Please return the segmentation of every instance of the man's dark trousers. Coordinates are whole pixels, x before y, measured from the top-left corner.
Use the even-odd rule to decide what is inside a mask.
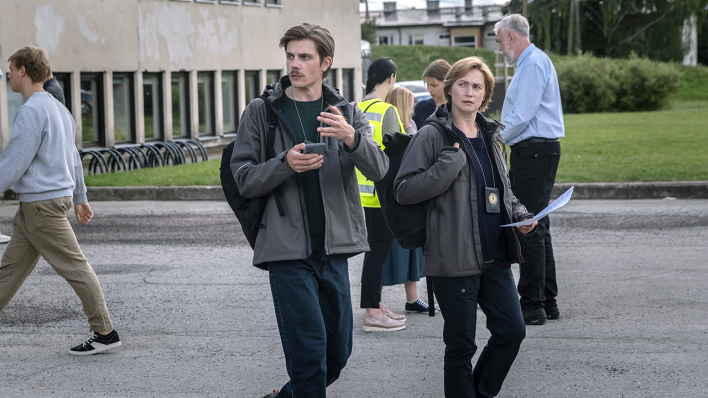
[[[326,397],[326,388],[336,380],[345,366],[352,350],[353,319],[347,258],[343,255],[324,256],[318,251],[307,259],[274,262],[268,263],[270,282],[276,316],[286,361],[286,367],[290,380],[281,389],[277,397],[282,398],[300,397],[321,398]]]
[[[537,231],[529,236],[524,236],[514,228],[521,247],[521,253],[525,262],[520,265],[520,275],[518,289],[522,311],[526,313],[543,307],[548,313],[557,311],[556,297],[558,292],[554,257],[551,239],[549,216],[539,221]],[[537,214],[548,205],[551,195],[561,154],[560,142],[530,142],[526,140],[511,146],[510,176],[512,192],[529,211]]]
[[[505,259],[492,266],[483,273],[465,277],[432,277],[433,288],[443,316],[445,320],[443,334],[445,345],[444,372],[444,390],[446,398],[463,398],[494,397],[498,394],[507,375],[517,355],[526,331],[519,304],[509,260]],[[472,371],[471,361],[477,349],[475,340],[478,303],[487,318],[487,327],[492,334]]]

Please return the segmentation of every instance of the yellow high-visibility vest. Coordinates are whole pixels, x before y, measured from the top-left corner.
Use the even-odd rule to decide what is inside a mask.
[[[358,106],[364,113],[369,122],[369,125],[373,134],[373,138],[383,150],[384,146],[382,143],[383,138],[382,123],[384,115],[388,109],[392,107],[396,112],[397,117],[401,133],[405,134],[405,130],[401,122],[396,107],[390,104],[384,102],[379,99],[373,99],[360,102]],[[362,207],[369,207],[380,208],[380,203],[375,191],[374,182],[368,179],[357,169],[356,171]]]

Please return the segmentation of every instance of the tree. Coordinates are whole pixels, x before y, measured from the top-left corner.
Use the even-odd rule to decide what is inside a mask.
[[[367,41],[372,44],[376,44],[376,33],[378,26],[375,17],[373,20],[366,22],[361,22],[361,39]]]
[[[662,61],[682,61],[684,53],[682,38],[682,28],[685,21],[695,14],[700,22],[708,15],[706,8],[708,0],[584,0],[576,3],[581,16],[580,23],[575,29],[580,29],[583,46],[583,50],[591,52],[598,56],[626,57],[633,52],[639,55]],[[570,22],[570,0],[535,0],[529,3],[529,20],[534,41],[537,46],[548,52],[568,53],[567,42],[568,23]],[[521,12],[521,0],[514,0],[504,9],[504,13]]]

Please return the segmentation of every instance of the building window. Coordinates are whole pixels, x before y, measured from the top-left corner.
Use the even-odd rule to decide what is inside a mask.
[[[212,72],[199,72],[197,75],[197,94],[199,122],[199,131],[200,135],[207,135],[211,136],[215,135],[214,120],[214,81]]]
[[[246,6],[261,6],[261,0],[244,0],[242,4]]]
[[[144,120],[144,132],[145,140],[158,140],[162,138],[162,121],[163,117],[162,110],[162,81],[161,74],[155,73],[143,73],[143,98]]]
[[[377,44],[380,45],[392,45],[394,44],[393,40],[393,36],[377,36]]]
[[[195,0],[195,2],[200,3],[209,3],[213,4],[216,3],[216,0]]]
[[[71,82],[69,73],[53,73],[54,77],[60,85],[63,92],[64,97],[66,106],[69,111],[73,114],[71,107]]]
[[[342,69],[342,76],[341,93],[342,97],[349,101],[354,101],[354,69]]]
[[[423,35],[416,35],[413,34],[409,35],[409,45],[420,45],[424,44],[424,40]]]
[[[336,69],[334,69],[330,68],[329,72],[325,80],[325,83],[330,86],[334,88],[339,88],[337,82],[337,76]]]
[[[476,35],[462,35],[460,36],[453,36],[453,46],[461,46],[472,47],[476,48]]]
[[[265,4],[266,6],[275,7],[281,7],[282,5],[281,0],[265,0]]]
[[[239,5],[240,3],[240,1],[234,0],[220,0],[221,5],[222,4],[233,5]]]
[[[245,71],[245,89],[246,103],[250,103],[254,99],[260,96],[260,71]]]
[[[9,132],[11,137],[13,130],[13,122],[16,114],[19,108],[23,105],[25,101],[23,97],[20,93],[14,92],[12,91],[9,79],[6,77],[7,92],[8,114],[8,118]]]
[[[101,146],[104,142],[103,105],[102,97],[103,95],[102,74],[81,74],[81,101],[82,123],[82,140],[84,146]]]
[[[268,70],[266,74],[266,84],[274,84],[280,80],[281,75],[281,71],[279,70]]]
[[[184,72],[174,72],[171,74],[172,108],[173,136],[176,137],[188,137],[190,129],[189,108],[189,83],[188,73]]]
[[[223,130],[225,134],[231,134],[236,133],[238,126],[238,112],[239,108],[238,99],[237,72],[235,71],[230,72],[224,71],[222,74],[222,95],[223,117]]]
[[[449,41],[449,36],[450,38],[449,32],[441,32],[443,33],[438,33],[437,36],[438,41]]]
[[[113,98],[114,120],[114,135],[116,143],[134,142],[134,100],[132,78],[132,74],[113,73]]]
[[[496,34],[494,30],[491,30],[486,32],[486,37],[492,39],[496,39]]]

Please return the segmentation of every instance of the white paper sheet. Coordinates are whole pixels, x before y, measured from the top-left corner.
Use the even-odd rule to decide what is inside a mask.
[[[519,226],[530,225],[539,220],[568,203],[571,198],[574,186],[559,197],[548,206],[540,212],[534,217],[530,219],[523,221],[505,225],[500,226],[502,227],[514,227]]]

